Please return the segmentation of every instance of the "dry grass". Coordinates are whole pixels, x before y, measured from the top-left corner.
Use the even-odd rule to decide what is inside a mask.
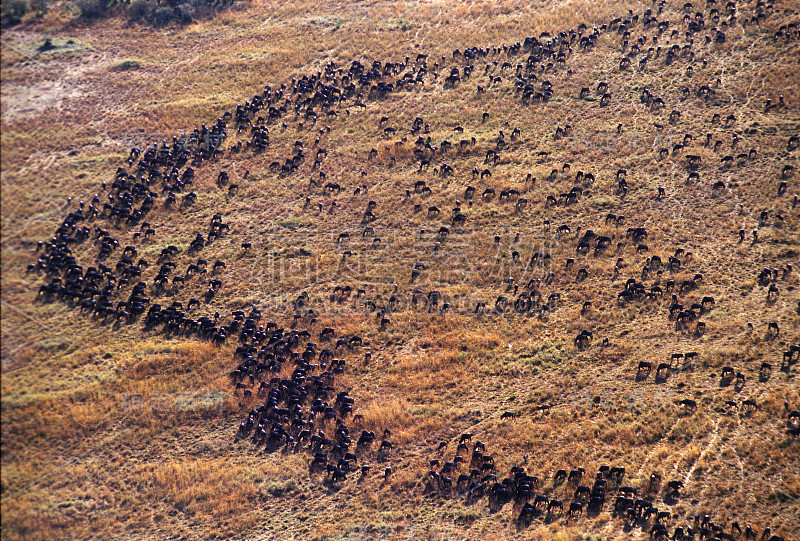
[[[76,538],[451,539],[645,539],[648,528],[626,531],[608,508],[596,518],[537,520],[518,530],[510,504],[491,514],[485,503],[424,492],[430,458],[451,460],[461,433],[472,432],[496,458],[499,477],[521,463],[543,480],[542,491],[570,502],[569,491],[552,483],[555,470],[583,467],[591,474],[602,464],[626,466],[626,484],[645,487],[653,471],[686,484],[679,502],[667,503],[662,492],[653,502],[679,517],[670,528],[708,511],[723,525],[735,520],[787,536],[798,531],[798,439],[787,435],[784,402],[798,410],[797,365],[781,372],[781,353],[800,338],[797,314],[800,216],[791,205],[799,174],[788,179],[787,196],[775,197],[783,165],[800,166],[798,151],[785,146],[800,124],[798,43],[771,39],[778,26],[799,19],[791,2],[780,2],[760,26],[728,28],[726,44],[705,45],[704,31],[695,35],[693,75],[686,75],[687,58],[620,71],[620,35],[605,32],[591,52],[574,51],[564,67],[538,77],[552,81],[554,96],[546,105],[522,106],[511,85],[513,68],[490,86],[479,58],[471,79],[450,90],[441,87],[456,48],[509,44],[540,32],[594,25],[650,6],[636,2],[280,2],[257,0],[193,25],[155,30],[114,19],[92,26],[76,25],[61,5],[2,34],[1,208],[2,254],[2,534],[4,539]],[[306,453],[261,453],[232,437],[246,410],[257,405],[230,392],[235,340],[221,347],[94,319],[62,303],[33,300],[45,277],[25,273],[38,241],[49,238],[67,212],[66,197],[89,201],[136,145],[143,148],[208,122],[257,93],[336,62],[413,59],[422,51],[441,63],[438,80],[300,128],[290,114],[286,131],[270,125],[270,147],[261,155],[225,153],[219,162],[196,169],[197,203],[174,212],[157,206],[148,216],[157,238],[136,243],[140,256],[153,260],[168,243],[183,248],[219,212],[232,231],[203,250],[204,259],[227,261],[221,294],[191,315],[261,306],[267,320],[289,329],[293,302],[303,290],[319,316],[310,333],[333,326],[338,337],[362,336],[363,347],[337,351],[348,363],[335,385],[356,399],[352,432],[391,430],[394,450],[379,463],[375,447],[358,459],[373,466],[372,474],[332,486],[321,473],[309,475]],[[669,297],[620,304],[615,297],[630,276],[639,280],[646,256],[659,255],[664,261],[680,247],[695,254],[680,271],[646,278],[643,283],[705,276],[698,290],[678,295],[685,306],[714,295],[703,336],[680,330],[667,317]],[[277,176],[267,164],[287,156],[298,138],[310,147],[317,135],[328,154],[323,169],[344,190],[335,197],[309,184],[310,162],[296,176]],[[499,295],[514,299],[508,277],[521,287],[553,270],[553,282],[538,285],[542,294],[561,293],[555,311],[540,318],[492,311]],[[475,146],[436,158],[424,173],[413,160],[413,137],[399,142],[417,115],[430,124],[432,144],[475,137]],[[400,301],[383,329],[361,300],[330,301],[334,285],[352,285],[381,306],[397,284]],[[676,371],[664,382],[635,378],[639,361],[668,362],[673,352],[698,351],[694,369]],[[793,263],[776,302],[767,304],[758,271]],[[595,176],[576,205],[548,207],[545,198],[570,191],[578,169]],[[508,145],[486,181],[471,177],[501,130]],[[586,229],[614,238],[605,254],[575,254],[575,244]],[[207,283],[192,279],[178,290],[149,294],[163,304],[201,296]],[[517,188],[530,202],[529,209],[479,197],[485,188]],[[649,252],[614,247],[635,226],[647,226]],[[410,304],[415,289],[440,291],[448,311]],[[458,198],[469,220],[434,245]],[[716,83],[717,100],[681,99],[680,88]],[[381,245],[361,235],[361,218],[369,200],[376,201],[374,228]],[[722,171],[720,157],[757,148],[758,158]],[[699,183],[686,184],[685,153],[702,155]],[[719,385],[724,365],[746,375],[744,389]],[[644,85],[667,102],[662,111],[652,111],[638,101]],[[226,170],[241,188],[232,198],[214,184],[219,170]],[[681,30],[682,2],[669,1],[660,17]],[[613,101],[603,108],[594,90],[599,79],[608,82]],[[552,268],[525,266],[539,250],[552,254]],[[97,246],[75,245],[78,260],[93,265]],[[572,340],[584,328],[595,334],[589,348],[578,351]],[[759,243],[737,243],[739,228],[759,230]],[[620,198],[614,176],[627,168],[628,195]],[[786,106],[766,113],[763,100],[783,94]],[[713,113],[736,115],[735,125],[710,124]],[[101,220],[126,245],[132,231]],[[750,398],[759,405],[753,412],[724,405]],[[695,138],[679,155],[671,149],[687,132]],[[385,137],[378,122],[385,115],[399,136]],[[456,170],[446,179],[431,174],[444,161]],[[697,400],[695,414],[676,407],[683,397]],[[607,213],[627,216],[622,227],[604,223]],[[555,141],[555,129],[571,123],[574,134]],[[767,382],[758,379],[764,360],[775,367]],[[416,180],[426,180],[432,195],[413,193]],[[58,48],[47,53],[36,50],[47,35]],[[756,7],[750,1],[736,4],[742,18]],[[769,320],[781,325],[777,339],[766,334]],[[471,207],[463,197],[468,184],[477,187]],[[630,39],[656,34],[638,25]],[[226,148],[247,137],[231,130]],[[426,265],[412,284],[411,270],[417,261]],[[711,186],[721,179],[725,193],[712,196]],[[336,245],[341,231],[351,232],[350,242]],[[577,98],[583,86],[592,88],[588,101]],[[682,112],[677,124],[667,121],[672,109]],[[427,216],[431,204],[441,208],[440,218]],[[611,280],[618,257],[623,260],[618,279]],[[181,269],[191,260],[184,252],[176,258]],[[521,130],[519,141],[507,141],[515,126]],[[742,140],[732,149],[733,129]]]

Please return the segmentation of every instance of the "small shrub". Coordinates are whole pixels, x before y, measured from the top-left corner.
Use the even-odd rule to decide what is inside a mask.
[[[115,72],[135,70],[141,69],[141,63],[136,60],[132,60],[128,59],[114,64],[108,69]]]
[[[285,481],[272,482],[267,485],[267,491],[274,497],[281,497],[290,495],[298,491],[297,482],[293,479],[289,479]]]
[[[40,53],[43,52],[52,51],[50,50],[56,49],[56,47],[52,42],[51,38],[46,38],[42,45],[40,45],[37,49]]]

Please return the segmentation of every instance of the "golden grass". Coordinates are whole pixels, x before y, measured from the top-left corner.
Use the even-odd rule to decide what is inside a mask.
[[[293,493],[297,489],[292,480],[292,471],[285,468],[253,469],[252,464],[242,464],[238,461],[221,461],[217,459],[175,461],[153,464],[143,468],[141,475],[143,481],[152,485],[153,497],[157,500],[167,499],[179,510],[185,510],[190,516],[196,514],[209,515],[217,520],[238,512],[248,503],[266,499],[269,493],[274,496]]]
[[[785,146],[798,120],[796,43],[774,42],[771,35],[788,15],[728,32],[726,45],[708,47],[695,35],[695,75],[685,77],[686,59],[640,72],[619,72],[619,35],[604,33],[593,52],[572,54],[573,76],[546,73],[556,92],[549,104],[520,107],[505,71],[502,84],[475,96],[474,85],[486,83],[480,59],[471,80],[452,90],[432,82],[300,129],[291,117],[286,131],[270,126],[271,145],[263,156],[228,155],[196,172],[197,204],[177,214],[157,207],[148,217],[158,238],[136,245],[143,257],[155,259],[165,243],[182,246],[218,212],[233,231],[204,250],[203,257],[228,260],[221,294],[202,313],[268,305],[264,318],[290,327],[289,302],[306,290],[320,317],[311,334],[331,325],[339,336],[361,335],[365,346],[340,353],[349,366],[335,386],[349,390],[363,419],[352,431],[390,429],[395,448],[386,461],[395,470],[387,481],[373,453],[359,458],[375,468],[365,480],[351,474],[337,489],[308,474],[306,454],[256,454],[247,442],[232,443],[236,426],[250,406],[231,394],[229,378],[235,339],[220,348],[198,341],[142,333],[138,326],[101,324],[61,304],[31,301],[44,277],[24,274],[38,240],[48,238],[66,213],[66,196],[87,200],[124,160],[131,146],[146,146],[209,121],[258,92],[322,68],[330,59],[346,69],[351,60],[399,60],[424,51],[449,71],[454,48],[509,44],[546,30],[596,24],[646,6],[630,2],[285,2],[259,0],[195,24],[158,31],[113,18],[91,27],[72,25],[61,6],[2,35],[2,336],[3,538],[218,537],[345,539],[362,534],[388,538],[575,539],[630,539],[607,510],[594,520],[541,522],[517,531],[508,506],[491,515],[485,505],[421,494],[430,458],[451,459],[460,433],[473,432],[496,457],[500,476],[528,456],[528,470],[544,479],[544,491],[569,500],[551,481],[556,469],[624,464],[628,483],[644,487],[655,470],[667,479],[687,479],[686,497],[671,509],[682,519],[715,508],[715,520],[749,522],[786,536],[797,530],[798,477],[790,467],[799,442],[786,434],[784,402],[800,408],[795,369],[779,372],[781,351],[800,340],[795,273],[781,285],[778,302],[767,306],[757,272],[797,260],[800,218],[790,205],[797,178],[789,179],[788,197],[774,198],[781,166],[800,162]],[[619,305],[615,300],[625,278],[638,275],[647,255],[670,256],[679,247],[694,251],[695,259],[679,272],[645,280],[705,276],[700,290],[679,296],[684,304],[715,296],[702,338],[678,331],[666,317],[668,299]],[[525,290],[524,265],[535,251],[550,250],[556,279],[540,291],[563,294],[556,311],[543,318],[491,313],[510,276]],[[452,164],[456,174],[446,179],[416,172],[411,140],[397,147],[377,129],[382,115],[403,131],[417,115],[430,122],[432,142],[476,136],[475,148],[435,159]],[[285,179],[267,170],[268,162],[287,155],[297,138],[309,142],[328,124],[319,144],[330,150],[324,169],[344,190],[334,197],[308,186],[309,170]],[[649,253],[574,254],[576,240],[587,228],[623,241],[626,227],[647,226]],[[337,304],[327,300],[335,284],[365,287],[369,299],[388,298],[395,282],[405,301],[384,331],[354,298]],[[665,362],[673,352],[699,351],[695,370],[675,373],[664,383],[634,380],[638,361]],[[468,184],[478,188],[468,221],[434,252],[434,235]],[[522,141],[508,147],[484,184],[470,175],[503,129],[507,133],[519,126]],[[685,132],[695,136],[685,153],[703,156],[700,183],[687,186],[683,155],[660,159],[658,149],[682,139]],[[596,175],[578,204],[545,208],[544,198],[571,190],[578,169]],[[516,214],[513,205],[479,198],[485,187],[526,189],[530,210]],[[408,305],[415,287],[439,290],[452,309],[445,313]],[[375,227],[386,248],[372,248],[358,226],[368,200],[377,201]],[[598,79],[608,80],[613,99],[606,109],[576,96],[581,86],[595,87]],[[718,104],[679,98],[680,90],[719,79]],[[720,157],[757,147],[760,159],[727,172],[717,170]],[[736,245],[736,231],[756,228],[760,210],[769,209],[769,225],[759,227],[761,243]],[[748,382],[742,392],[718,385],[723,365],[745,373]],[[645,84],[668,102],[664,112],[651,113],[637,101]],[[213,183],[223,168],[240,183],[240,195],[228,199]],[[184,300],[203,294],[205,282],[188,282],[173,298]],[[550,243],[541,226],[544,220],[573,230]],[[571,340],[584,328],[595,332],[590,348],[578,352]],[[757,411],[725,410],[724,401],[756,399]],[[628,168],[626,199],[613,193],[618,168]],[[737,115],[735,128],[710,125],[713,112]],[[783,93],[787,108],[765,114],[762,101]],[[402,197],[421,178],[432,188],[432,196]],[[61,48],[44,55],[35,51],[46,31]],[[698,413],[685,415],[675,405],[683,397],[697,400]],[[663,15],[678,26],[681,3],[669,2]],[[555,128],[571,122],[576,135],[554,142]],[[724,141],[720,152],[702,146],[703,133]],[[608,212],[627,216],[620,228],[603,223]],[[76,257],[89,262],[96,248],[77,244]],[[768,382],[757,381],[763,360],[775,367]],[[710,185],[723,179],[727,195],[711,198]],[[427,266],[413,285],[408,278],[416,260]],[[766,337],[767,321],[780,322],[780,338]],[[346,248],[333,242],[341,229],[353,235]],[[323,213],[302,211],[306,192]],[[127,228],[113,229],[121,244],[132,243]],[[618,256],[626,263],[615,282],[609,281]],[[674,127],[665,118],[674,107],[683,115]],[[239,243],[251,239],[255,250],[242,257]],[[427,217],[430,204],[442,209],[442,219]],[[300,246],[312,252],[307,259],[291,257]],[[566,162],[572,171],[545,179]],[[342,250],[352,250],[351,266],[342,264]],[[590,274],[583,283],[574,281],[579,267]],[[667,189],[665,201],[654,200],[657,186]],[[476,302],[486,301],[486,313],[474,316]],[[562,271],[566,257],[576,258],[571,272]],[[731,149],[731,128],[744,140]],[[537,178],[535,185],[522,185],[528,172]],[[365,181],[369,194],[351,195]],[[230,133],[228,147],[246,136]]]

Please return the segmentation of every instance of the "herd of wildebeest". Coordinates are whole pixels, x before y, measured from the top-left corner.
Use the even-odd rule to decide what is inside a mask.
[[[266,155],[272,151],[271,134],[296,128],[298,135],[289,152],[269,164],[269,175],[310,178],[303,212],[337,213],[336,195],[354,187],[354,195],[369,195],[369,174],[363,169],[349,188],[327,178],[324,166],[329,152],[321,144],[336,122],[358,121],[359,109],[378,108],[394,95],[436,85],[473,95],[506,89],[499,99],[512,99],[529,108],[546,107],[555,94],[552,80],[570,81],[572,57],[592,51],[604,35],[620,50],[619,71],[653,71],[684,64],[687,76],[702,74],[735,27],[769,34],[776,47],[793,48],[800,40],[795,11],[777,9],[772,2],[703,2],[704,6],[682,5],[679,18],[665,18],[663,0],[648,9],[596,25],[583,25],[499,46],[467,47],[435,59],[421,53],[400,61],[353,62],[341,68],[331,60],[324,70],[269,87],[207,125],[145,149],[134,148],[108,184],[87,200],[68,201],[70,211],[50,239],[38,243],[36,260],[27,271],[46,278],[36,297],[41,302],[60,301],[99,322],[143,326],[143,332],[210,341],[219,345],[237,341],[231,378],[234,392],[247,412],[234,437],[271,452],[308,453],[310,476],[321,476],[331,490],[350,476],[370,476],[370,462],[380,465],[384,478],[392,476],[392,433],[368,431],[350,392],[336,383],[353,354],[370,360],[360,336],[343,336],[321,323],[307,292],[291,301],[291,314],[269,314],[291,320],[289,331],[273,321],[265,323],[256,304],[224,313],[204,307],[225,305],[223,275],[236,262],[204,258],[206,248],[233,233],[222,214],[214,214],[182,248],[167,244],[151,262],[139,254],[158,243],[159,233],[148,217],[154,211],[180,211],[196,204],[195,173],[245,153]],[[624,466],[603,466],[593,474],[581,468],[538,477],[521,465],[501,473],[485,444],[467,432],[459,437],[453,458],[444,460],[449,442],[441,442],[420,485],[429,497],[459,497],[468,505],[485,498],[493,512],[512,502],[512,517],[522,529],[538,516],[547,521],[595,516],[607,507],[629,527],[647,529],[653,539],[783,539],[764,524],[760,531],[749,524],[718,525],[709,515],[698,515],[686,523],[677,523],[668,506],[681,499],[682,479],[662,479],[658,471],[642,486],[628,485]],[[432,140],[433,120],[416,117],[404,128],[383,115],[378,126],[378,145],[366,151],[364,164],[380,160],[388,166],[409,161],[417,175],[429,174],[432,180],[414,180],[398,196],[412,211],[440,221],[447,210],[421,202],[435,193],[437,178],[459,178],[483,184],[500,162],[524,146],[520,129],[509,126],[488,140],[462,136],[467,126],[448,127],[460,140]],[[546,318],[560,307],[561,293],[554,285],[585,281],[590,272],[579,264],[583,257],[633,249],[636,255],[648,252],[652,232],[629,217],[607,213],[601,225],[624,229],[614,236],[545,221],[542,229],[562,242],[575,242],[574,256],[556,265],[548,251],[526,252],[518,235],[509,243],[511,264],[544,269],[541,275],[526,281],[503,280],[498,297],[463,309],[477,317],[493,314]],[[702,293],[706,281],[691,252],[677,246],[665,259],[652,254],[639,266],[630,266],[618,256],[611,282],[630,272],[616,298],[618,304],[668,302],[662,315],[680,332],[700,337],[707,330],[703,317],[716,308],[715,297]],[[386,329],[400,305],[439,314],[454,309],[443,293],[416,287],[427,264],[418,260],[410,270],[407,288],[393,285],[387,295],[372,295],[360,286],[337,285],[330,294],[332,303],[350,302],[374,315],[378,328]],[[714,111],[709,123],[728,129],[728,143],[710,133],[686,133],[679,143],[659,150],[658,159],[672,158],[686,167],[688,185],[698,185],[704,164],[700,154],[680,154],[696,141],[713,152],[732,151],[719,159],[721,171],[757,161],[765,149],[747,148],[748,132],[735,131],[736,115]],[[518,214],[577,204],[596,180],[593,172],[575,171],[572,189],[536,202],[526,192],[538,181],[529,174],[520,188],[501,189],[497,201]],[[490,186],[479,191],[469,184],[431,240],[436,251],[469,220],[472,207],[491,203],[498,194]],[[696,99],[714,108],[717,85],[688,79],[677,95],[659,95],[645,86],[639,96],[639,106],[656,116],[667,104]],[[661,363],[639,362],[635,381],[646,380],[654,369],[656,382],[667,380],[673,372],[693,368],[698,352],[676,353]],[[774,303],[795,271],[790,262],[779,268],[763,268],[756,277],[768,303]],[[574,88],[576,97],[588,107],[606,107],[619,98],[607,82],[599,79],[595,88]],[[381,242],[373,227],[380,204],[370,199],[355,229],[374,246]],[[760,364],[759,380],[768,381],[775,365],[787,373],[800,357],[800,345],[791,345],[779,360]],[[795,167],[782,163],[772,180],[771,197],[786,198]],[[212,176],[227,198],[235,198],[250,172],[235,180],[225,168]],[[745,374],[726,365],[720,375],[723,385],[746,386]],[[628,193],[627,170],[620,168],[614,177],[615,195],[623,199]],[[539,182],[573,178],[573,165],[565,162]],[[800,412],[785,404],[788,433],[800,434]],[[787,110],[783,96],[775,96],[765,101],[764,110],[778,115]],[[593,331],[585,328],[573,340],[577,350],[593,347]],[[343,259],[351,255],[349,232],[333,240]],[[746,414],[760,406],[753,399],[725,404]],[[686,397],[676,403],[684,415],[692,415],[698,403]],[[556,128],[553,143],[572,136],[570,124]],[[782,222],[785,216],[761,212],[758,223]],[[484,158],[470,171],[453,167],[472,157]],[[785,142],[787,153],[796,152],[800,142],[795,134]],[[781,336],[777,321],[766,325],[769,339]],[[666,123],[677,126],[682,113],[673,109]],[[251,241],[240,242],[243,256],[254,249]],[[179,300],[183,290],[198,291],[195,296]],[[547,163],[549,152],[541,149],[538,163]],[[718,180],[711,191],[726,190],[726,183]],[[580,313],[591,311],[594,303],[585,300]],[[666,191],[661,186],[652,197],[661,201]],[[743,228],[733,242],[749,237]],[[757,229],[752,230],[752,243],[759,242]],[[795,210],[797,195],[788,206]]]

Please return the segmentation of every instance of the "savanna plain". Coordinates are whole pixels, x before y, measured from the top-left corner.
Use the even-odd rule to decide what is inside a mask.
[[[270,539],[792,540],[800,536],[800,203],[800,9],[795,1],[394,1],[249,1],[228,3],[83,0],[67,2],[3,2],[1,163],[2,169],[2,484],[2,539]]]

